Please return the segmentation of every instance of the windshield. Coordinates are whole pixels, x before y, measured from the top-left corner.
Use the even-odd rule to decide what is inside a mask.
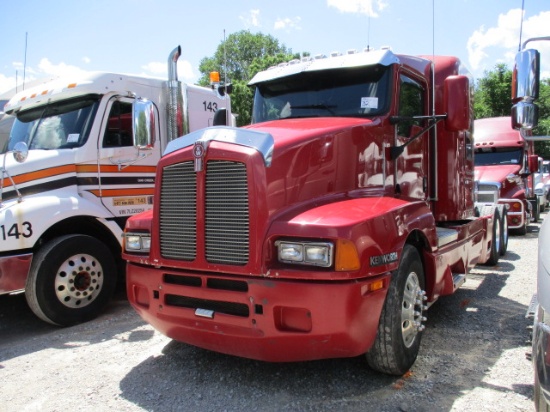
[[[475,153],[475,166],[498,165],[506,164],[511,165],[522,165],[522,157],[523,153],[522,149],[509,148],[499,149],[492,148],[490,149],[477,149]]]
[[[284,118],[317,117],[326,116],[364,117],[378,115],[388,110],[390,98],[390,68],[380,65],[374,66],[305,72],[263,83],[258,84],[255,92],[253,112],[253,123]]]
[[[30,149],[55,149],[79,147],[85,143],[92,125],[100,97],[95,95],[57,102],[18,113],[9,137],[8,150],[12,150],[17,142],[25,142]]]

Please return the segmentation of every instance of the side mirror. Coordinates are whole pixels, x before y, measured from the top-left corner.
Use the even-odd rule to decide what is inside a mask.
[[[216,110],[213,120],[213,126],[226,126],[227,124],[227,109],[223,108]]]
[[[133,140],[134,146],[143,149],[151,149],[156,140],[155,125],[155,111],[153,102],[143,99],[137,99],[133,104],[132,122],[133,128]]]
[[[13,156],[15,160],[19,163],[24,163],[28,156],[28,147],[26,143],[24,142],[19,142],[15,144],[13,151]]]
[[[530,173],[534,173],[538,172],[539,168],[539,159],[538,155],[530,155],[528,158],[528,169]]]
[[[470,99],[470,86],[469,78],[464,75],[457,75],[455,76],[450,76],[444,80],[444,109],[447,115],[445,123],[446,129],[450,131],[459,131],[469,129],[471,124]]]
[[[536,50],[532,49],[528,49],[516,53],[515,62],[512,79],[512,101],[515,103],[521,100],[526,100],[531,101],[537,99],[539,96],[540,60],[540,53]]]
[[[512,108],[512,127],[515,129],[523,129],[530,130],[536,127],[538,122],[538,108],[533,101],[539,97],[540,69],[540,54],[537,50],[531,49],[519,51],[516,55],[512,79],[512,101],[514,104]]]

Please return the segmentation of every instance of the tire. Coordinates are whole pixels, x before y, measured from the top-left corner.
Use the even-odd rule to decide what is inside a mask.
[[[506,254],[508,245],[509,235],[508,225],[507,218],[507,210],[505,206],[501,205],[498,206],[500,214],[501,220],[501,234],[500,247],[499,252],[500,256],[504,256]]]
[[[535,223],[539,222],[540,218],[540,211],[539,207],[538,202],[537,200],[531,202],[532,206],[532,210],[533,214],[532,221]]]
[[[522,227],[514,229],[511,230],[511,234],[515,235],[516,236],[525,236],[527,232],[527,223],[526,220],[524,224]]]
[[[535,369],[534,378],[534,387],[533,398],[535,406],[535,412],[550,412],[550,406],[547,402],[541,389],[537,371]]]
[[[501,251],[502,231],[502,222],[499,210],[500,209],[495,207],[493,214],[493,220],[492,237],[489,254],[489,259],[485,263],[485,265],[494,266],[498,263]]]
[[[424,300],[426,299],[424,289],[424,271],[419,252],[412,245],[405,245],[399,267],[393,275],[381,314],[376,338],[374,344],[366,355],[367,362],[372,369],[387,374],[400,376],[407,372],[415,362],[418,354],[425,320],[424,313]]]
[[[32,311],[41,319],[49,323],[60,326],[69,326],[88,321],[96,317],[111,299],[116,285],[117,269],[113,255],[106,246],[94,237],[82,235],[67,235],[52,240],[47,243],[34,255],[25,291],[26,299]]]

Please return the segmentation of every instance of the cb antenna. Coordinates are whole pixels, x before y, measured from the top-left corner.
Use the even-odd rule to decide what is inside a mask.
[[[227,64],[226,45],[226,33],[224,28],[223,32],[224,38],[224,84],[227,84]]]
[[[371,17],[370,13],[368,13],[368,17],[367,34],[367,51],[370,51],[370,27]]]
[[[26,32],[25,39],[25,45],[24,60],[23,79],[23,84],[22,86],[24,91],[25,87],[25,80],[26,68],[27,50],[27,44],[28,32]]]

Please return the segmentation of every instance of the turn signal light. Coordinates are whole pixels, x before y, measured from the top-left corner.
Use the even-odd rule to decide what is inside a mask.
[[[355,245],[350,241],[341,239],[337,241],[336,247],[335,268],[336,271],[354,271],[360,269],[360,263],[358,254]]]

